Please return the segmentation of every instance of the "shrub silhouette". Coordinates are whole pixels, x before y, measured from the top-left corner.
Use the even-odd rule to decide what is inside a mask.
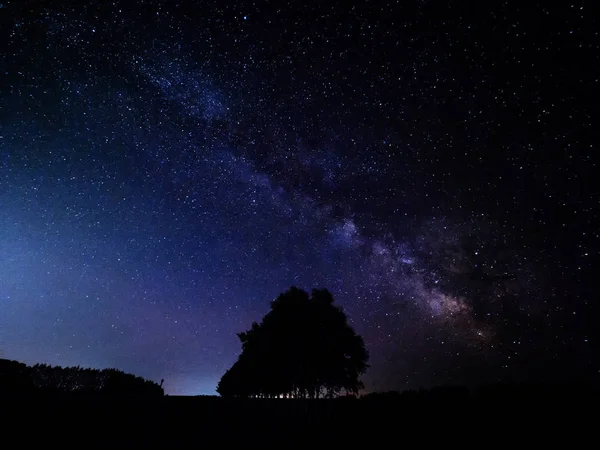
[[[333,296],[325,289],[314,289],[310,297],[304,290],[293,287],[272,302],[270,310],[260,324],[254,322],[249,330],[238,334],[242,347],[242,353],[233,365],[222,377],[216,390],[223,397],[272,397],[317,398],[322,395],[333,396],[343,391],[356,394],[363,386],[359,378],[367,369],[368,355],[362,338],[348,325],[346,316],[341,309],[333,305]]]

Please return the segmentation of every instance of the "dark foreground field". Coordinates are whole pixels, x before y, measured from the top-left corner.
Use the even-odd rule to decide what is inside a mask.
[[[197,448],[235,444],[255,448],[263,445],[287,447],[297,444],[321,445],[326,443],[355,447],[375,448],[379,447],[420,446],[430,443],[444,444],[457,443],[493,446],[502,442],[520,446],[526,444],[583,445],[590,436],[596,442],[598,430],[598,393],[587,388],[545,389],[538,387],[512,387],[474,394],[461,390],[448,390],[436,392],[373,396],[359,399],[310,400],[258,399],[237,400],[214,397],[165,397],[152,400],[53,396],[21,398],[5,398],[2,403],[3,420],[0,425],[5,441],[14,437],[23,444],[35,440],[48,443],[74,444],[80,447],[112,445],[110,447]]]

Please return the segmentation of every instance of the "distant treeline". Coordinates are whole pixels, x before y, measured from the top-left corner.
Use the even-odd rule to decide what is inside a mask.
[[[351,405],[360,405],[364,406],[386,404],[422,405],[427,407],[430,403],[456,405],[480,402],[491,404],[554,401],[584,401],[600,398],[600,389],[599,380],[581,379],[559,381],[517,382],[499,382],[495,384],[487,384],[471,387],[456,385],[443,385],[430,388],[414,389],[402,391],[385,391],[365,393],[361,395],[341,395],[331,398],[323,398],[318,402],[313,402],[311,398],[234,398],[232,404],[255,403],[275,404],[294,403],[305,405],[313,403],[319,403],[323,405],[342,405],[343,409]],[[216,403],[221,402],[232,402],[229,398],[216,395],[197,395],[195,398]]]
[[[546,402],[577,402],[588,401],[593,398],[598,399],[600,395],[600,389],[597,381],[585,379],[575,379],[562,381],[514,382],[501,382],[494,384],[481,385],[476,387],[456,386],[449,385],[417,390],[377,392],[362,395],[360,399],[362,402],[378,404],[398,403],[408,405],[412,404],[425,406],[431,403],[454,405],[475,403],[492,404],[500,404],[513,403],[518,404],[527,403],[540,405]]]
[[[91,394],[100,394],[110,396],[160,397],[164,395],[163,388],[155,382],[114,369],[105,369],[101,370],[88,368],[51,366],[46,364],[37,364],[31,367],[13,360],[0,359],[0,395],[57,394]]]

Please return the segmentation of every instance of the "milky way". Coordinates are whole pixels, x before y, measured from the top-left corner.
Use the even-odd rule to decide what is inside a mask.
[[[372,357],[365,381],[367,390],[403,389],[441,384],[598,374],[593,308],[592,268],[598,257],[598,191],[590,181],[597,168],[591,92],[598,89],[599,25],[584,1],[555,8],[489,3],[479,11],[433,1],[388,5],[332,6],[325,2],[257,3],[165,2],[57,2],[11,1],[0,4],[0,55],[0,355],[26,362],[118,368],[164,382],[168,394],[214,393],[217,381],[241,351],[236,335],[267,312],[270,301],[289,286],[329,288],[365,341]]]

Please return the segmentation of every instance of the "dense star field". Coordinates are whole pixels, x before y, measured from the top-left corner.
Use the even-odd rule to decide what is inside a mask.
[[[0,10],[0,356],[29,363],[113,367],[164,382],[168,394],[210,394],[241,350],[236,334],[267,313],[270,301],[290,286],[328,288],[367,344],[371,367],[364,378],[367,391],[448,384],[598,375],[596,310],[597,288],[592,286],[593,265],[598,263],[598,211],[596,118],[600,27],[590,1],[537,6],[524,2],[398,2],[283,2],[3,1]]]

